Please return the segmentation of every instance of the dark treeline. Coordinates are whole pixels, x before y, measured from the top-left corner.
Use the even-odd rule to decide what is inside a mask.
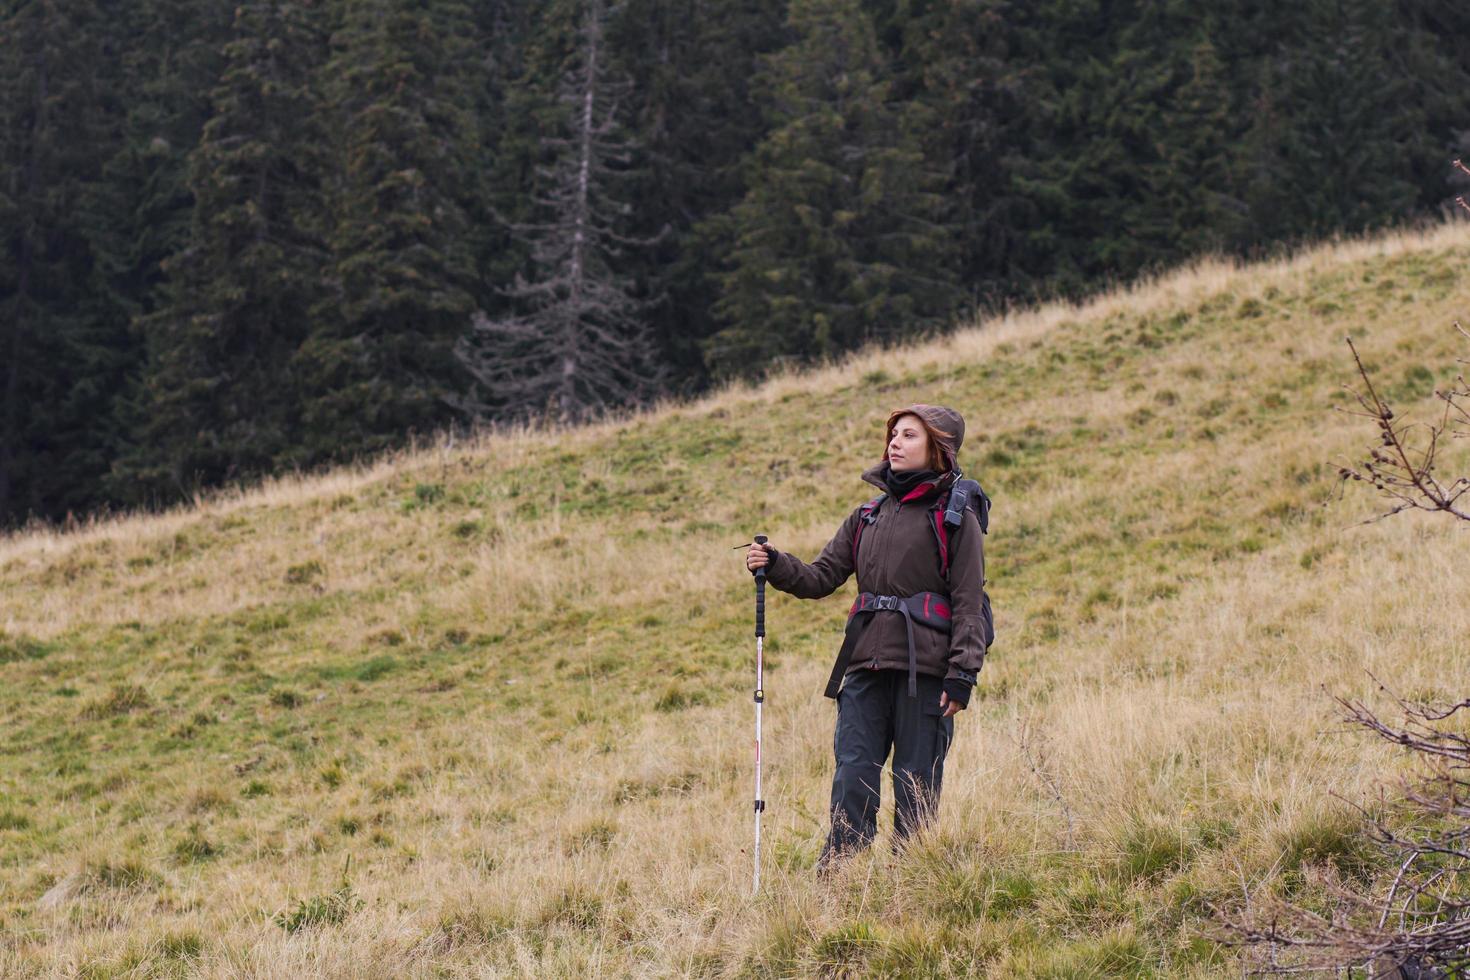
[[[1208,250],[1248,255],[1292,241],[1435,213],[1453,193],[1449,162],[1465,146],[1470,107],[1470,6],[1448,0],[1227,0],[1206,4],[1173,0],[243,0],[237,5],[170,0],[6,0],[0,36],[0,524],[173,501],[205,486],[358,457],[448,425],[545,415],[568,420],[879,342],[941,329],[962,314],[1020,299],[1073,294]]]

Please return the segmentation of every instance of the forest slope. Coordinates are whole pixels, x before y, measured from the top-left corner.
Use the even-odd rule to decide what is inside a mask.
[[[1425,517],[1358,527],[1376,503],[1360,490],[1332,503],[1336,462],[1370,443],[1371,426],[1344,413],[1349,333],[1402,410],[1425,412],[1463,350],[1450,324],[1470,318],[1470,231],[1464,225],[1321,248],[1286,261],[1242,267],[1206,264],[1084,305],[1019,312],[924,346],[865,353],[841,365],[600,426],[418,450],[370,466],[209,499],[188,510],[0,540],[0,974],[118,976],[799,975],[857,969],[873,975],[1232,976],[1234,954],[1211,941],[1210,907],[1238,905],[1247,888],[1311,893],[1314,864],[1366,879],[1375,873],[1352,807],[1395,771],[1391,753],[1336,728],[1328,692],[1375,697],[1369,670],[1413,697],[1464,696],[1463,531]],[[830,775],[832,708],[820,695],[852,587],[819,604],[775,596],[768,605],[764,894],[750,900],[752,591],[735,546],[757,532],[809,559],[868,490],[856,474],[879,454],[885,413],[916,400],[954,405],[970,420],[962,460],[996,500],[987,550],[998,637],[970,710],[958,717],[939,826],[897,861],[885,843],[827,884],[813,878]]]

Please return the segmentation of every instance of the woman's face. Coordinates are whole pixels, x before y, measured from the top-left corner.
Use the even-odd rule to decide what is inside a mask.
[[[929,440],[926,431],[917,416],[910,414],[899,418],[895,424],[888,446],[888,456],[892,470],[896,472],[919,470],[927,468],[929,453]]]

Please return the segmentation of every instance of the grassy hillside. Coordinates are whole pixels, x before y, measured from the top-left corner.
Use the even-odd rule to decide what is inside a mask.
[[[1088,304],[1019,313],[924,347],[865,354],[844,365],[599,427],[424,450],[368,468],[211,499],[188,511],[0,540],[0,974],[75,976],[892,975],[1237,976],[1235,954],[1213,943],[1209,912],[1265,890],[1312,896],[1314,867],[1325,863],[1366,882],[1375,872],[1348,801],[1372,797],[1396,756],[1338,728],[1327,691],[1374,697],[1368,669],[1411,696],[1464,695],[1463,529],[1426,517],[1358,527],[1377,503],[1359,487],[1333,503],[1335,462],[1371,441],[1372,426],[1343,414],[1350,333],[1402,409],[1424,410],[1461,355],[1451,322],[1470,319],[1470,231],[1462,227],[1321,249],[1288,262],[1237,269],[1211,264]],[[958,716],[939,825],[898,860],[881,844],[830,883],[813,880],[831,772],[832,706],[820,696],[852,587],[821,603],[774,596],[768,607],[766,890],[750,900],[752,592],[736,546],[757,532],[809,559],[869,490],[856,475],[879,454],[886,412],[918,399],[958,406],[970,422],[962,459],[996,500],[987,548],[999,637],[970,710]]]

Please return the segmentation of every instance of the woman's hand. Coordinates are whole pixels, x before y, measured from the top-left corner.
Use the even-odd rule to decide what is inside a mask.
[[[752,544],[747,554],[747,567],[749,571],[754,572],[758,569],[768,567],[771,559],[767,544]]]
[[[950,700],[947,692],[941,691],[939,702],[940,707],[944,710],[942,717],[948,718],[965,709],[965,706],[961,705],[956,702],[952,703]]]

